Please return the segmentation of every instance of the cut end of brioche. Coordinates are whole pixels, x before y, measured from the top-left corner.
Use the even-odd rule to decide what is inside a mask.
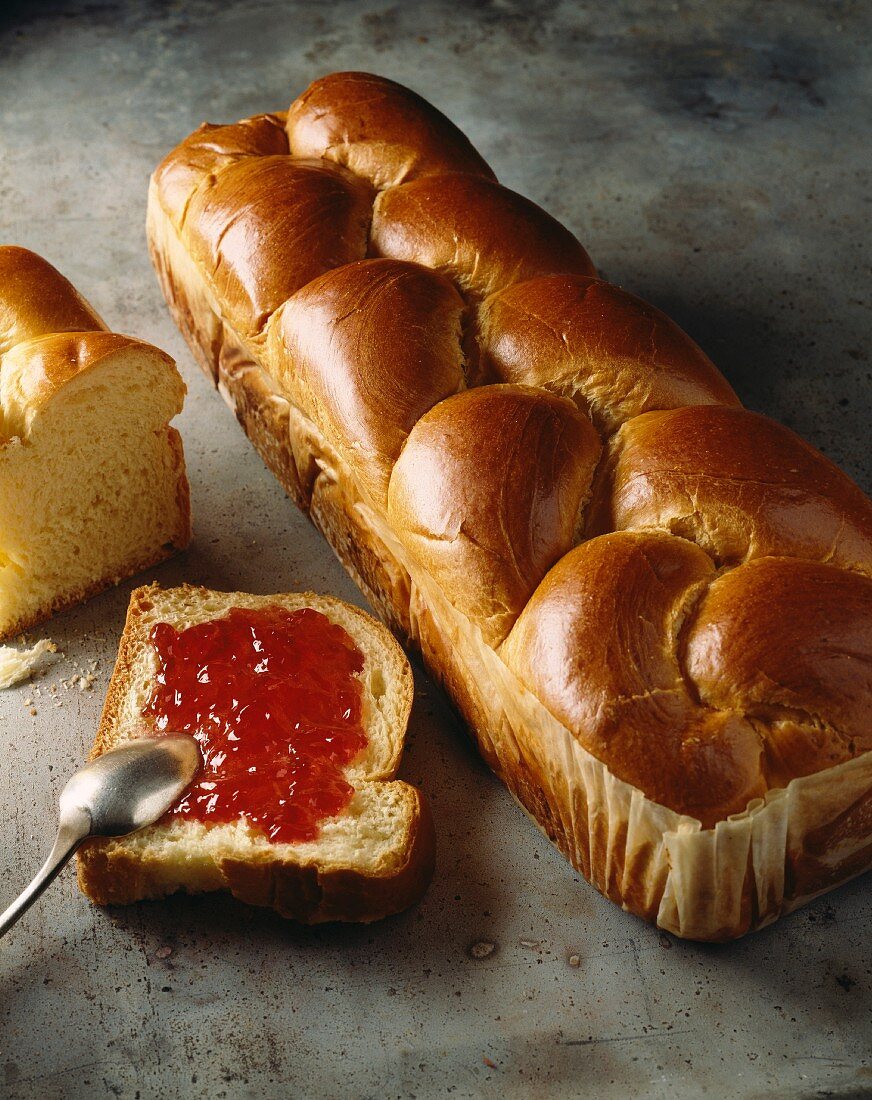
[[[414,787],[394,779],[401,757],[413,693],[412,673],[404,654],[389,632],[367,614],[336,599],[310,594],[263,596],[217,592],[189,586],[166,590],[154,585],[134,591],[93,754],[98,755],[147,732],[142,714],[158,663],[149,635],[154,624],[165,621],[178,630],[223,616],[232,608],[312,608],[344,628],[363,655],[363,721],[369,742],[344,771],[355,792],[341,813],[322,822],[317,839],[298,843],[274,843],[242,817],[233,823],[209,824],[190,819],[168,818],[127,838],[91,840],[78,852],[79,882],[84,893],[97,904],[124,904],[183,891],[191,894],[224,889],[248,904],[273,908],[281,915],[306,923],[375,920],[407,908],[422,896],[432,876],[435,848],[432,820],[426,800]]]
[[[157,562],[187,545],[190,539],[189,495],[181,439],[169,421],[181,411],[186,389],[171,358],[149,344],[108,332],[56,270],[24,250],[0,247],[0,275],[12,264],[16,275],[0,287],[0,317],[8,338],[0,343],[0,638],[7,638]]]

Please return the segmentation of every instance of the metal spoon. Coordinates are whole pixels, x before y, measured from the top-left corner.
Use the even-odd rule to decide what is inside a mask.
[[[200,762],[199,748],[194,738],[185,734],[173,734],[159,738],[133,740],[100,756],[75,773],[61,792],[58,834],[50,855],[32,882],[0,917],[0,936],[5,934],[51,883],[84,840],[92,836],[117,837],[127,835],[155,822],[181,795],[194,778]]]

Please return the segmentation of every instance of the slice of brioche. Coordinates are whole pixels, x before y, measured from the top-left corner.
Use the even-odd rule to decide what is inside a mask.
[[[179,817],[164,820],[127,838],[89,841],[78,853],[79,884],[86,895],[97,904],[122,904],[183,891],[190,893],[226,889],[243,902],[273,908],[282,915],[307,923],[330,921],[371,921],[404,909],[422,897],[432,875],[435,849],[432,820],[428,804],[417,789],[393,779],[400,761],[413,694],[413,680],[407,659],[390,633],[367,614],[334,598],[309,594],[262,596],[217,592],[191,586],[165,590],[154,584],[134,591],[92,756],[97,756],[124,741],[150,733],[142,712],[154,683],[158,659],[148,636],[155,623],[166,622],[178,630],[226,615],[231,608],[313,608],[344,628],[363,654],[363,720],[369,744],[344,770],[355,791],[349,803],[338,816],[325,820],[315,841],[276,844],[241,818],[233,824],[207,824]]]
[[[44,260],[25,249],[0,246],[0,638],[8,637],[167,557],[190,541],[190,508],[181,439],[168,422],[182,410],[185,387],[171,357],[144,342],[106,331],[102,321],[64,278]]]

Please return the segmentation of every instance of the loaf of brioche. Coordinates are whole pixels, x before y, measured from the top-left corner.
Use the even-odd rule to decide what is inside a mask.
[[[700,349],[660,311],[600,279],[576,237],[532,203],[501,186],[458,129],[412,92],[376,76],[341,72],[317,81],[282,113],[199,129],[168,155],[152,176],[148,212],[150,249],[166,300],[194,352],[289,495],[308,513],[384,620],[416,648],[461,711],[486,759],[557,846],[607,897],[680,936],[718,941],[761,926],[872,865],[872,504],[848,477],[788,429],[743,408],[730,386]]]
[[[172,360],[160,350],[131,337],[110,333],[98,315],[55,268],[34,253],[19,247],[0,246],[0,619],[0,638],[7,637],[161,560],[190,541],[189,495],[181,439],[169,422],[181,409],[186,389]]]
[[[231,823],[210,824],[180,817],[165,819],[126,838],[90,840],[78,854],[78,877],[82,891],[97,904],[122,904],[163,897],[179,890],[194,893],[225,889],[246,903],[274,908],[280,915],[308,923],[331,921],[371,921],[402,910],[421,898],[432,876],[435,849],[432,819],[427,802],[413,786],[394,779],[400,762],[413,695],[412,675],[407,659],[389,631],[365,613],[337,599],[309,594],[266,596],[216,592],[191,586],[163,590],[155,584],[134,591],[92,756],[97,756],[125,741],[152,732],[144,713],[159,664],[149,636],[154,625],[167,622],[177,631],[226,616],[232,608],[312,608],[343,628],[364,656],[360,679],[367,746],[348,764],[344,774],[355,790],[343,812],[322,822],[317,838],[297,843],[277,843],[242,817]]]

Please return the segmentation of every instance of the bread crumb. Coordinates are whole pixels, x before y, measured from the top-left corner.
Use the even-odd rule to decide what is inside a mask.
[[[580,958],[578,954],[573,954],[569,956],[568,961],[569,966],[573,968],[578,968],[580,965]]]
[[[172,947],[164,945],[158,948],[155,952],[155,957],[159,959],[165,959],[169,957],[172,953]]]
[[[61,683],[66,690],[77,689],[80,691],[90,690],[98,678],[93,672],[89,672],[83,669],[77,669],[72,677],[66,680],[62,680]]]
[[[496,946],[493,942],[483,940],[472,943],[468,949],[469,956],[478,960],[485,959],[494,953]]]
[[[0,689],[5,689],[16,685],[29,678],[44,661],[47,654],[57,652],[57,646],[48,639],[42,639],[29,649],[20,650],[7,646],[0,646]]]

